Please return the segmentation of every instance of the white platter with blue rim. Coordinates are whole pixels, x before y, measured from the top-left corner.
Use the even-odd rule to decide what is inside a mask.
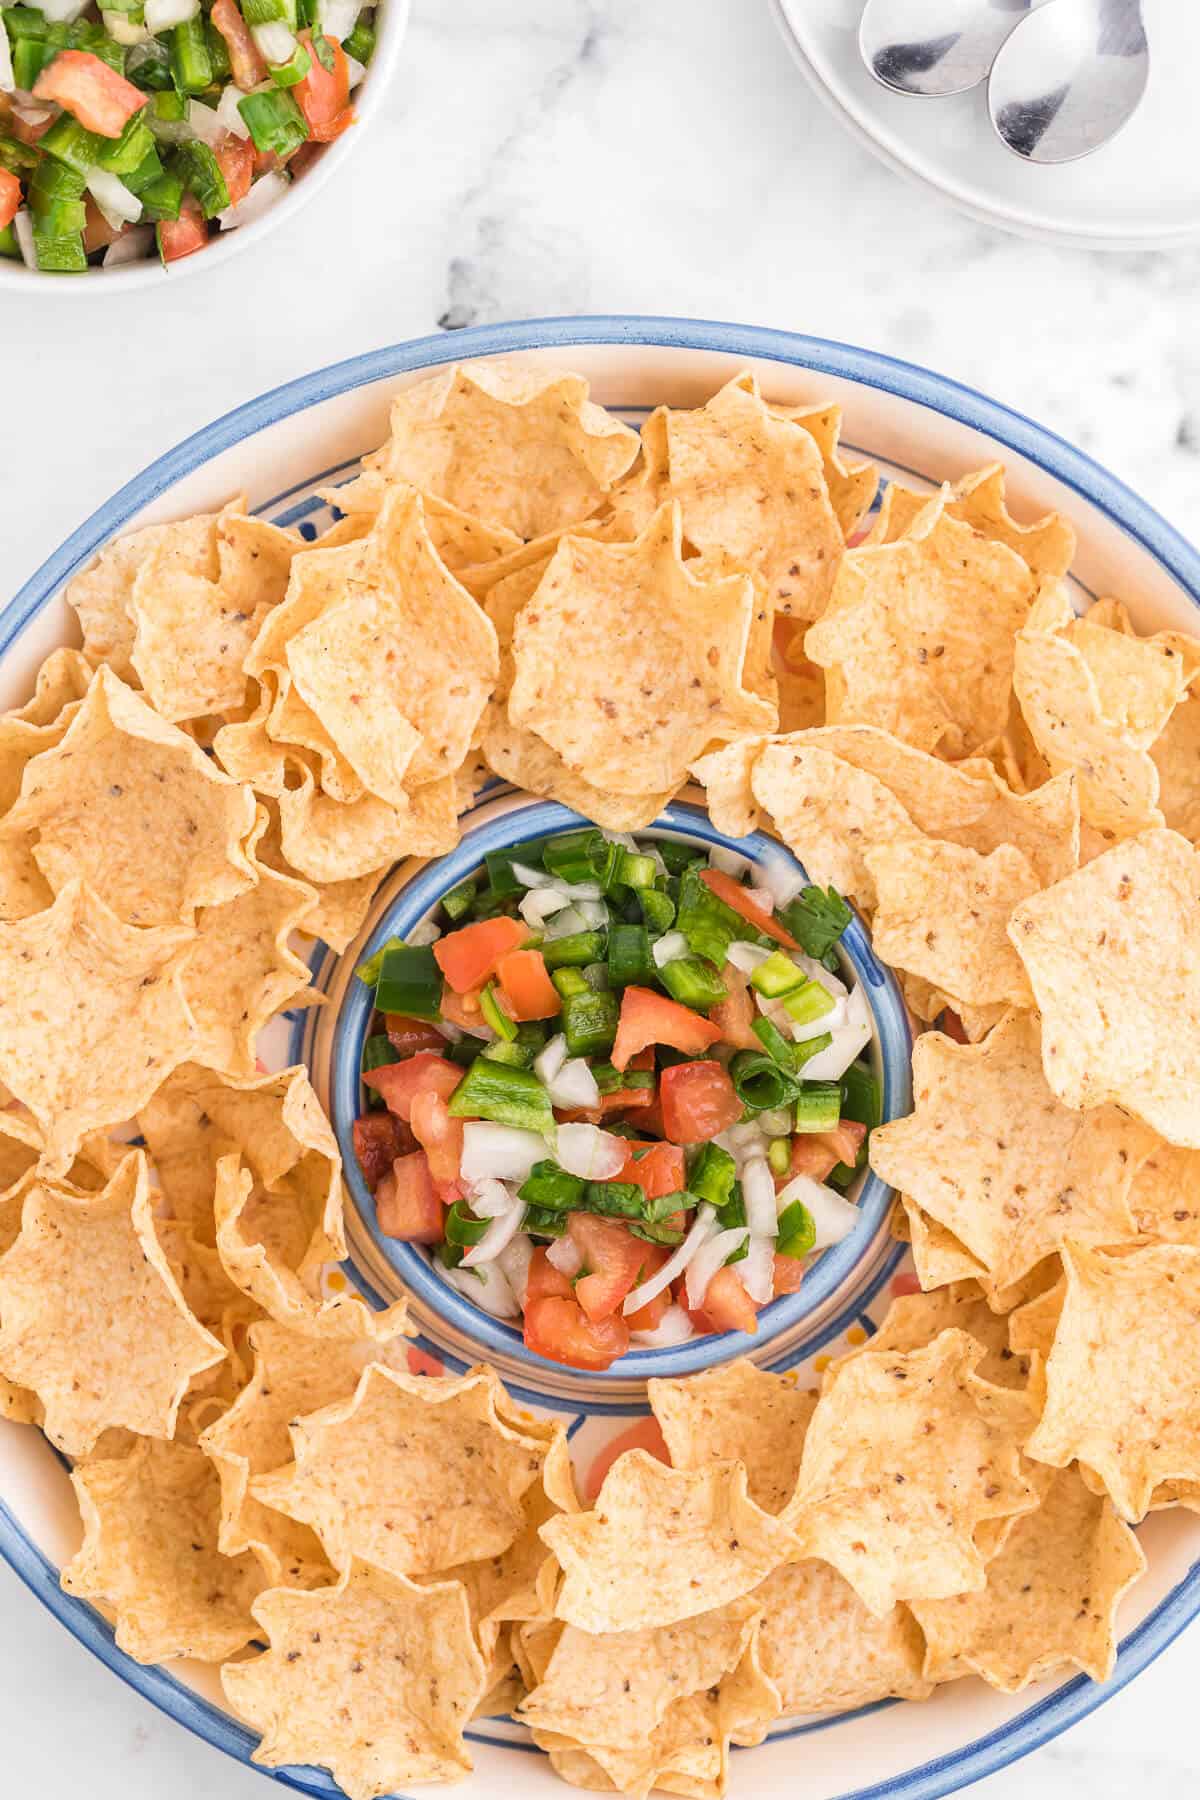
[[[1196,628],[1200,555],[1121,483],[1050,433],[982,396],[926,371],[864,351],[778,331],[654,318],[581,318],[489,327],[397,346],[326,369],[252,401],[158,460],[75,532],[0,613],[0,705],[19,704],[47,650],[75,636],[61,588],[109,538],[137,526],[213,508],[240,490],[267,517],[313,535],[330,517],[313,490],[351,475],[359,455],[384,440],[391,394],[450,360],[502,354],[575,368],[590,378],[594,397],[636,421],[654,404],[696,405],[741,367],[753,367],[767,396],[789,404],[833,398],[845,409],[844,442],[912,483],[931,484],[998,459],[1008,465],[1010,502],[1019,516],[1056,508],[1072,520],[1080,537],[1076,574],[1081,599],[1111,592],[1125,598],[1140,629]],[[1200,1610],[1200,1516],[1177,1510],[1153,1515],[1139,1531],[1151,1568],[1122,1605],[1118,1668],[1104,1687],[1079,1676],[1045,1683],[1004,1697],[972,1679],[945,1686],[928,1703],[884,1703],[840,1717],[785,1721],[764,1745],[735,1755],[731,1787],[758,1800],[783,1800],[802,1786],[807,1800],[933,1800],[1003,1766],[1084,1716],[1139,1673]],[[249,1761],[256,1740],[224,1708],[213,1670],[190,1664],[143,1668],[116,1649],[109,1626],[89,1606],[60,1592],[57,1572],[78,1544],[78,1523],[64,1467],[38,1432],[0,1420],[0,1553],[61,1622],[114,1672],[182,1724],[241,1761]],[[822,1277],[828,1288],[797,1335],[778,1334],[779,1355],[803,1368],[870,1330],[905,1275],[867,1200],[853,1268]],[[648,1429],[637,1392],[547,1389],[539,1372],[526,1366],[513,1386],[570,1417],[581,1484],[592,1490],[607,1456]],[[519,1783],[523,1794],[563,1794],[562,1786],[515,1726],[490,1719],[471,1729],[476,1771],[459,1790],[469,1800],[490,1800]],[[337,1020],[354,948],[340,961],[317,949],[313,968],[334,999],[326,1019],[273,1028],[271,1061],[303,1053],[339,1113]],[[464,823],[475,846],[514,810],[532,820],[539,810],[501,795],[487,795]],[[455,1366],[452,1321],[431,1318],[429,1335],[414,1351],[417,1366]],[[419,866],[391,877],[380,903],[426,909]],[[273,1777],[308,1794],[331,1796],[339,1792],[320,1770],[284,1769]],[[681,798],[682,813],[660,825],[703,832]],[[351,1220],[353,1242],[366,1262],[369,1244]],[[379,1270],[351,1270],[370,1289]]]

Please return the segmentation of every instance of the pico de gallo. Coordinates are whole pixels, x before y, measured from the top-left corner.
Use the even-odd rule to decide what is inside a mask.
[[[760,1307],[799,1288],[808,1259],[852,1230],[858,1215],[845,1194],[865,1162],[867,1136],[880,1117],[880,1088],[869,1063],[870,1008],[836,953],[851,913],[837,892],[806,885],[786,859],[753,870],[746,858],[672,837],[633,839],[585,827],[491,853],[406,940],[392,939],[358,968],[376,1007],[362,1057],[363,1111],[354,1126],[355,1147],[383,1234],[426,1247],[438,1275],[492,1316],[521,1322],[526,1346],[544,1357],[584,1369],[604,1370],[631,1347],[669,1347],[704,1332],[755,1331]]]
[[[355,123],[351,95],[363,78],[375,44],[373,0],[113,0],[99,8],[88,0],[44,0],[0,7],[0,254],[44,273],[74,274],[158,256],[165,265],[203,249],[217,233],[254,221],[278,202],[322,147]]]

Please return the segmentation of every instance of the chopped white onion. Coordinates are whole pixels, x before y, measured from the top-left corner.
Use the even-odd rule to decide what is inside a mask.
[[[826,1049],[817,1053],[802,1067],[805,1080],[833,1081],[839,1079],[870,1041],[872,1030],[871,1014],[861,987],[855,987],[845,1005],[844,1018],[832,1031],[832,1042]]]
[[[242,90],[233,83],[229,83],[224,89],[215,111],[222,126],[229,133],[242,139],[246,139],[250,137],[249,129],[239,109],[239,102],[246,97]]]
[[[86,178],[86,185],[106,221],[112,229],[119,231],[125,224],[136,223],[142,215],[142,203],[115,174],[93,167]]]
[[[510,866],[514,878],[525,887],[529,889],[543,888],[554,885],[555,877],[544,871],[514,860]]]
[[[583,1263],[582,1251],[568,1233],[547,1247],[547,1259],[553,1267],[569,1279],[579,1273]]]
[[[519,1307],[523,1310],[528,1280],[528,1274],[534,1251],[532,1240],[525,1233],[518,1233],[498,1256],[495,1265],[506,1276]]]
[[[353,92],[362,82],[366,75],[366,66],[348,53],[344,51],[348,77],[348,89]]]
[[[252,35],[256,45],[268,65],[279,65],[287,63],[295,52],[297,40],[286,23],[277,19],[252,27]]]
[[[547,1152],[546,1140],[534,1132],[484,1121],[469,1121],[464,1124],[462,1156],[460,1166],[462,1178],[469,1183],[489,1178],[520,1183],[526,1180],[535,1162],[545,1159]]]
[[[829,970],[819,961],[800,952],[790,952],[791,960],[805,973],[808,978],[819,982],[836,998],[846,998],[852,989],[835,973]]]
[[[524,1204],[518,1201],[505,1213],[493,1218],[482,1238],[465,1252],[460,1266],[473,1268],[492,1262],[507,1246],[520,1230],[524,1221],[526,1209]]]
[[[148,115],[146,121],[156,141],[173,145],[189,141],[191,136],[190,126],[186,120],[162,119],[151,111]]]
[[[569,905],[567,897],[560,889],[553,887],[542,887],[528,890],[519,903],[519,909],[522,919],[533,929],[539,929],[545,920]]]
[[[690,1310],[701,1309],[710,1281],[731,1255],[741,1247],[748,1235],[748,1227],[738,1227],[720,1231],[707,1238],[688,1266],[686,1280],[687,1305]]]
[[[448,1043],[456,1043],[461,1041],[465,1034],[463,1029],[453,1022],[442,1019],[430,1021],[433,1029],[446,1039]]]
[[[715,846],[710,850],[708,860],[711,867],[738,879],[753,866],[750,858],[720,846]]]
[[[792,1019],[781,1000],[760,1004],[759,1010],[772,1017],[780,1030],[798,1043],[803,1043],[832,1031],[845,1022],[845,999],[832,995],[832,989],[824,983],[819,983],[835,1001],[833,1007],[815,1019],[802,1022]],[[768,1014],[768,1005],[775,1010]]]
[[[360,13],[360,0],[319,0],[318,17],[322,33],[341,42],[352,33]]]
[[[101,17],[107,31],[114,41],[126,47],[150,41],[152,34],[144,24],[134,22],[127,13],[102,10]]]
[[[789,1107],[781,1107],[765,1110],[759,1113],[756,1121],[761,1131],[771,1138],[790,1135],[792,1128],[792,1113]]]
[[[751,1234],[746,1255],[737,1265],[737,1273],[750,1299],[761,1305],[772,1299],[774,1289],[774,1259],[776,1248],[776,1238],[767,1236],[761,1237]]]
[[[795,1201],[800,1200],[812,1216],[816,1231],[814,1250],[820,1250],[840,1241],[853,1231],[859,1216],[856,1208],[835,1190],[807,1175],[796,1176],[786,1184],[777,1197],[777,1205],[780,1214]]]
[[[190,21],[200,14],[200,0],[145,0],[144,16],[147,29],[154,35],[173,27]]]
[[[87,0],[45,0],[45,4],[41,5],[39,9],[47,21],[57,23],[71,23],[78,19],[86,8]]]
[[[559,1073],[567,1060],[567,1046],[565,1036],[560,1033],[552,1037],[534,1059],[533,1070],[539,1081],[548,1088]]]
[[[566,885],[565,890],[572,902],[588,901],[593,902],[601,901],[604,897],[604,889],[597,881],[585,881]]]
[[[447,1283],[483,1310],[496,1317],[506,1319],[518,1316],[520,1309],[511,1285],[497,1262],[490,1262],[474,1269],[467,1269],[462,1266],[450,1269],[434,1258],[433,1266]]]
[[[631,1332],[632,1340],[644,1348],[669,1348],[684,1343],[695,1335],[695,1329],[686,1311],[674,1302],[665,1311],[657,1327],[652,1330]]]
[[[754,1237],[774,1237],[777,1233],[776,1193],[773,1176],[764,1156],[758,1154],[748,1157],[741,1171],[741,1176],[748,1228]]]
[[[671,931],[666,933],[653,942],[651,952],[656,967],[660,968],[690,954],[690,947],[687,939],[682,932]]]
[[[609,921],[609,909],[602,901],[575,897],[572,903],[583,919],[585,929],[593,930],[605,927]]]
[[[556,1153],[559,1164],[566,1172],[584,1180],[601,1181],[613,1179],[624,1165],[627,1157],[627,1141],[588,1123],[570,1123],[559,1125],[556,1135]]]
[[[774,901],[772,893],[769,889],[753,885],[744,890],[747,899],[770,917],[774,909]]]
[[[748,1158],[764,1153],[765,1139],[757,1121],[753,1119],[736,1124],[716,1136],[713,1141],[730,1154],[741,1167]]]
[[[773,953],[758,945],[742,940],[736,940],[728,946],[725,959],[742,973],[749,974]]]
[[[38,266],[34,239],[32,218],[27,210],[23,209],[17,212],[12,222],[14,231],[22,259],[28,269],[36,270]]]
[[[582,932],[588,929],[587,921],[577,906],[569,905],[557,912],[546,929],[546,940],[552,942],[562,937]]]
[[[757,871],[757,878],[770,894],[773,906],[777,908],[786,907],[808,884],[807,878],[787,853],[773,848],[762,854]]]
[[[442,936],[441,928],[431,919],[427,919],[420,922],[407,933],[405,940],[406,944],[412,947],[423,947],[431,945]]]
[[[469,1184],[469,1201],[472,1212],[479,1218],[495,1218],[505,1215],[518,1204],[516,1197],[504,1183],[492,1177],[486,1177],[481,1180]]]
[[[102,260],[102,266],[108,268],[119,266],[144,259],[152,253],[154,245],[154,229],[150,224],[128,228],[105,250]]]
[[[564,1063],[552,1081],[546,1084],[552,1104],[565,1109],[577,1109],[584,1110],[598,1106],[600,1102],[600,1092],[594,1076],[586,1060],[582,1058],[574,1058]]]
[[[253,223],[270,209],[287,194],[290,186],[289,178],[275,170],[266,173],[256,180],[244,198],[235,205],[220,212],[217,216],[222,231]]]
[[[216,109],[192,98],[188,105],[188,124],[195,137],[211,146],[221,143],[226,134],[226,129]]]
[[[715,1223],[715,1211],[709,1204],[702,1204],[686,1237],[657,1272],[626,1295],[622,1310],[624,1315],[635,1313],[671,1284],[688,1266],[712,1234]]]

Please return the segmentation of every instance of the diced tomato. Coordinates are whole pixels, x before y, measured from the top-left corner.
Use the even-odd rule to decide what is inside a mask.
[[[773,1260],[773,1294],[776,1298],[794,1293],[800,1290],[804,1271],[804,1265],[802,1260],[776,1253]]]
[[[718,1062],[705,1060],[677,1064],[663,1071],[660,1081],[660,1096],[666,1138],[677,1144],[692,1144],[709,1140],[741,1119],[743,1108],[727,1072]]]
[[[524,1342],[530,1350],[548,1359],[574,1367],[596,1370],[605,1370],[629,1348],[629,1326],[619,1314],[594,1322],[588,1319],[579,1303],[572,1298],[549,1296],[530,1301],[527,1295],[524,1319]]]
[[[431,1023],[398,1014],[386,1014],[384,1018],[384,1027],[390,1043],[402,1058],[422,1051],[440,1052],[445,1046],[445,1039]]]
[[[957,1043],[965,1044],[969,1041],[963,1024],[957,1012],[950,1008],[945,1008],[936,1022],[937,1029]]]
[[[252,182],[254,154],[251,141],[230,134],[214,148],[214,155],[224,178],[231,205],[235,205],[249,193]]]
[[[396,1159],[391,1172],[381,1180],[375,1196],[376,1212],[380,1230],[387,1236],[405,1241],[432,1244],[440,1243],[444,1236],[444,1209],[437,1195],[425,1153],[419,1150]]]
[[[291,90],[309,125],[311,139],[324,144],[340,135],[355,119],[349,104],[349,68],[341,43],[325,35],[322,46],[332,62],[332,69],[325,68],[313,44],[311,31],[300,33],[300,41],[309,52],[311,63],[309,74]]]
[[[267,79],[267,66],[234,0],[214,0],[211,11],[212,24],[224,39],[228,51],[233,81],[243,92],[248,92]]]
[[[413,1100],[420,1093],[433,1092],[448,1100],[462,1080],[463,1071],[439,1055],[428,1052],[420,1052],[401,1062],[385,1065],[364,1074],[365,1083],[380,1093],[389,1109],[407,1122],[411,1121]]]
[[[463,1120],[450,1117],[443,1094],[431,1087],[414,1092],[411,1101],[411,1126],[413,1134],[427,1154],[431,1172],[436,1182],[456,1182],[460,1175],[463,1147]]]
[[[714,1331],[741,1331],[752,1334],[757,1331],[757,1309],[745,1289],[733,1266],[727,1266],[718,1270],[710,1281],[704,1296],[703,1309]]]
[[[790,1164],[787,1174],[776,1177],[775,1183],[777,1192],[798,1175],[807,1175],[820,1182],[825,1181],[839,1159],[821,1134],[797,1134],[792,1138]]]
[[[146,105],[147,95],[93,53],[75,50],[61,50],[37,77],[33,90],[34,98],[56,102],[73,115],[85,129],[111,139],[120,137],[128,120]]]
[[[36,122],[25,119],[20,114],[14,113],[4,129],[19,141],[30,146],[36,145],[44,134],[49,131],[57,115],[47,111],[46,117]]]
[[[411,1152],[417,1147],[412,1132],[398,1116],[388,1110],[376,1110],[356,1119],[353,1124],[354,1149],[368,1187],[373,1193],[396,1159]]]
[[[94,252],[108,247],[122,235],[122,226],[114,227],[107,221],[90,195],[85,197],[85,222],[83,234],[84,252],[90,255]]]
[[[794,937],[775,921],[771,915],[751,899],[746,890],[735,878],[720,870],[709,868],[700,871],[700,878],[717,897],[757,928],[785,947],[793,950],[800,948]]]
[[[0,230],[7,228],[22,204],[22,191],[20,182],[16,175],[0,166]]]
[[[636,1183],[642,1187],[648,1199],[654,1199],[683,1190],[686,1185],[684,1150],[677,1144],[664,1142],[647,1143],[630,1141],[627,1146],[626,1162],[614,1179],[620,1182]]]
[[[628,1067],[633,1056],[650,1045],[658,1044],[671,1046],[688,1055],[695,1055],[707,1049],[719,1039],[719,1029],[702,1016],[672,999],[642,987],[628,986],[623,993],[618,1028],[612,1054],[613,1066],[622,1071]]]
[[[762,1045],[752,1030],[753,1021],[757,1015],[747,976],[728,962],[722,971],[722,977],[728,990],[726,998],[709,1009],[708,1018],[719,1029],[721,1041],[735,1048],[761,1051]]]
[[[530,1021],[555,1017],[562,1009],[562,1000],[549,975],[541,952],[536,949],[518,949],[507,952],[497,960],[496,970],[505,1009],[515,1021]]]
[[[636,1123],[639,1131],[665,1137],[665,1131],[660,1100],[656,1090],[651,1094],[651,1104],[639,1110]]]
[[[255,147],[253,157],[253,174],[256,179],[267,173],[279,170],[285,165],[274,150],[260,150]]]
[[[160,221],[156,227],[160,252],[163,262],[179,260],[205,247],[210,236],[198,203],[188,194],[183,200],[179,219]]]
[[[671,1291],[668,1286],[634,1313],[623,1315],[631,1332],[654,1331],[661,1322],[672,1301]],[[643,1245],[643,1261],[634,1285],[640,1285],[661,1269],[671,1253],[667,1250],[648,1245]]]
[[[472,989],[460,995],[455,993],[448,983],[444,983],[439,1009],[443,1019],[469,1032],[478,1032],[483,1024],[480,1002],[481,989]]]
[[[832,1131],[814,1134],[827,1149],[836,1156],[836,1161],[853,1168],[866,1136],[866,1124],[843,1117]]]
[[[526,1302],[544,1297],[558,1297],[573,1298],[573,1288],[569,1277],[550,1262],[545,1246],[539,1246],[534,1252],[531,1260],[526,1282]]]
[[[597,1107],[584,1109],[556,1109],[556,1118],[560,1123],[581,1122],[599,1124],[606,1115],[619,1112],[637,1111],[640,1119],[645,1118],[656,1103],[656,1090],[652,1086],[648,1088],[623,1088],[601,1096]],[[652,1073],[654,1066],[654,1050],[648,1049],[630,1060],[629,1069]]]
[[[576,1279],[574,1295],[588,1317],[593,1322],[611,1317],[637,1281],[646,1246],[619,1221],[587,1213],[570,1213],[568,1220],[569,1234],[583,1256],[583,1273]]]
[[[457,1201],[465,1198],[467,1192],[466,1185],[459,1179],[445,1180],[434,1177],[434,1188],[439,1200],[444,1207],[448,1208]]]
[[[433,944],[434,956],[446,980],[455,993],[461,995],[480,989],[495,972],[498,961],[509,952],[528,942],[530,931],[522,921],[502,916],[476,921],[442,937]]]

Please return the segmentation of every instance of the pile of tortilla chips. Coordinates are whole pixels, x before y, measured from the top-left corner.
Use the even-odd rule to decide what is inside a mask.
[[[1007,1693],[1064,1670],[1111,1673],[1118,1602],[1146,1565],[1132,1528],[1152,1509],[1200,1501],[1200,639],[1138,633],[1120,601],[1102,598],[1077,618],[1065,586],[1075,535],[1066,519],[1015,520],[996,465],[926,495],[889,485],[875,514],[876,470],[843,459],[838,408],[774,406],[743,373],[695,409],[657,409],[639,435],[591,401],[580,376],[498,361],[449,369],[398,394],[389,439],[332,498],[340,518],[314,543],[247,515],[244,503],[114,542],[67,590],[84,640],[47,658],[29,702],[0,721],[0,1416],[39,1428],[70,1463],[83,1532],[63,1585],[102,1609],[130,1656],[220,1663],[228,1702],[260,1735],[259,1762],[323,1764],[354,1800],[466,1772],[471,1718],[511,1712],[572,1785],[722,1796],[731,1746],[757,1744],[782,1716],[843,1710],[974,1676]],[[303,1068],[262,1072],[257,1033],[278,1010],[315,1001],[297,931],[346,949],[392,862],[447,852],[489,771],[618,831],[642,827],[694,776],[725,833],[768,828],[858,905],[918,1024],[913,1112],[873,1133],[872,1166],[893,1187],[920,1284],[812,1390],[743,1362],[647,1387],[670,1462],[627,1450],[581,1510],[562,1425],[516,1408],[493,1370],[418,1374],[403,1300],[382,1314],[322,1281],[345,1247],[337,1142]]]

